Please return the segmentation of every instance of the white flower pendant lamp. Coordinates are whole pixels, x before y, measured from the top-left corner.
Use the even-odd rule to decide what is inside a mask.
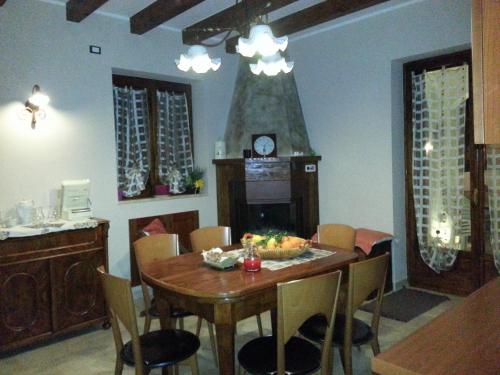
[[[177,68],[181,70],[186,72],[190,69],[197,73],[207,73],[210,69],[214,71],[218,70],[221,64],[221,58],[210,58],[205,47],[200,45],[192,45],[189,49],[187,54],[181,54],[180,59],[176,59],[175,61]]]
[[[281,72],[288,73],[293,69],[294,61],[286,62],[285,58],[281,56],[278,51],[275,55],[260,57],[256,64],[249,64],[251,70],[254,75],[259,75],[263,72],[266,76],[274,76]]]
[[[257,53],[263,56],[270,56],[275,54],[279,51],[283,51],[287,48],[288,40],[286,36],[279,38],[274,37],[271,28],[267,25],[260,24],[252,26],[249,34],[249,38],[239,37],[236,49],[237,52],[246,57],[252,57]]]

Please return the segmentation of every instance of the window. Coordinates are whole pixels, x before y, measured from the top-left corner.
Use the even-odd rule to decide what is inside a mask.
[[[118,75],[113,75],[113,89],[117,159],[118,190],[120,199],[134,199],[148,197],[154,195],[154,187],[158,185],[170,185],[176,193],[182,191],[182,183],[193,169],[193,147],[191,85]]]

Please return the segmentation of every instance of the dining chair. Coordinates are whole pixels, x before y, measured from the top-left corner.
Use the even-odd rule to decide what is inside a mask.
[[[191,368],[191,374],[199,375],[196,353],[200,346],[200,342],[197,336],[192,333],[178,329],[158,330],[139,335],[130,281],[106,273],[102,266],[97,269],[102,283],[109,317],[111,324],[117,353],[115,367],[115,375],[122,375],[124,364],[135,366],[135,375],[147,375],[152,369],[159,368],[165,369],[169,366],[180,364],[188,364]],[[123,342],[120,326],[120,322],[128,332],[131,338],[127,343]]]
[[[141,271],[143,265],[148,263],[166,259],[179,255],[179,243],[177,234],[158,234],[156,235],[143,237],[135,241],[133,245],[140,277],[141,285],[145,307],[145,318],[144,333],[148,333],[150,329],[152,318],[159,318],[159,313],[156,305],[151,298],[148,285],[143,281]],[[175,327],[175,322],[179,319],[179,328],[184,329],[183,318],[193,314],[179,308],[173,308],[170,315]],[[217,361],[215,338],[214,329],[212,324],[208,322],[208,329],[211,347],[216,365]],[[201,327],[202,318],[198,317],[197,326]],[[196,332],[197,337],[201,333],[199,328]]]
[[[355,246],[355,242],[356,232],[354,228],[348,225],[342,224],[321,224],[317,226],[318,242],[324,244],[329,245],[340,248],[345,250],[354,251]]]
[[[334,328],[336,308],[341,277],[340,271],[277,284],[277,331],[276,336],[267,336],[254,339],[244,345],[237,354],[240,367],[240,375],[248,373],[253,374],[309,374],[320,369],[320,375],[332,374],[333,360],[331,354],[331,342]],[[325,339],[321,349],[309,341],[295,335],[302,323],[316,314],[323,317],[326,323]]]
[[[343,367],[346,375],[352,375],[352,347],[370,343],[374,355],[380,354],[380,349],[378,338],[378,329],[380,318],[380,312],[390,254],[386,254],[367,260],[349,264],[348,287],[346,300],[339,299],[339,306],[333,338],[333,344],[339,347]],[[314,316],[306,321],[299,329],[300,334],[310,340],[320,343],[324,342],[327,329],[327,323],[322,316]],[[368,296],[375,291],[376,293],[375,306],[370,325],[354,317],[355,313]]]
[[[231,228],[226,226],[209,226],[197,229],[191,232],[190,235],[191,247],[194,252],[199,252],[203,250],[209,250],[215,247],[219,247],[231,245],[232,241],[231,236]],[[263,336],[262,320],[260,314],[256,315],[259,336]],[[196,328],[198,333],[201,327]]]

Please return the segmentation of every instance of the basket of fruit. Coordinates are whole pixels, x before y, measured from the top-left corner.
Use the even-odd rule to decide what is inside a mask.
[[[270,232],[265,235],[261,235],[249,233],[245,233],[241,240],[241,242],[244,246],[248,244],[252,244],[256,246],[257,252],[262,259],[288,259],[296,257],[306,252],[310,247],[310,240],[306,240],[302,238],[293,236],[288,236],[286,233]]]

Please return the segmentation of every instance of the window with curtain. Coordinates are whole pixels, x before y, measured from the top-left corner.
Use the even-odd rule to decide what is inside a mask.
[[[184,183],[188,175],[193,169],[193,142],[191,105],[191,85],[118,75],[113,75],[113,90],[117,163],[118,195],[120,199],[135,199],[153,196],[156,186],[168,186],[172,193],[182,193]]]

